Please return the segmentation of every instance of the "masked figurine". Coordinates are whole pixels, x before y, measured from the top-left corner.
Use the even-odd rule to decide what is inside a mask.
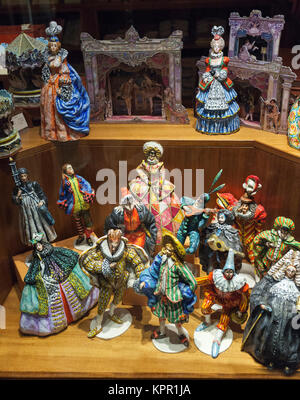
[[[295,102],[292,106],[289,114],[288,121],[288,144],[292,147],[296,149],[300,150],[300,96],[298,96]]]
[[[84,136],[88,135],[89,131],[90,107],[90,100],[78,74],[67,61],[68,51],[61,48],[61,44],[57,36],[62,31],[62,27],[52,20],[45,32],[49,38],[48,46],[44,53],[45,61],[45,65],[42,72],[44,83],[41,92],[40,102],[41,114],[41,137],[47,140],[64,142],[77,140]]]
[[[15,163],[11,158],[10,165],[15,184],[15,187],[12,194],[13,203],[17,205],[19,209],[19,218],[20,234],[22,243],[26,245],[31,245],[31,241],[34,235],[38,233],[43,233],[46,241],[53,242],[57,236],[54,227],[55,222],[51,214],[48,209],[48,200],[46,196],[38,182],[29,180],[29,171],[25,168],[21,168],[17,169]]]
[[[160,325],[159,329],[154,331],[152,335],[152,339],[161,339],[166,337],[165,328],[166,320],[175,324],[180,341],[184,346],[189,347],[189,340],[185,335],[182,326],[183,323],[188,321],[190,313],[193,312],[193,306],[196,301],[196,296],[194,293],[197,285],[194,277],[188,266],[184,263],[185,249],[175,236],[166,231],[163,231],[162,244],[162,250],[155,258],[151,266],[141,273],[139,281],[141,290],[148,298],[148,306],[151,307],[152,313],[159,318]]]
[[[25,285],[22,294],[20,306],[21,314],[20,325],[20,329],[22,333],[40,336],[44,336],[60,332],[70,324],[83,316],[96,304],[98,296],[98,288],[94,288],[90,285],[89,280],[81,270],[78,264],[78,260],[79,254],[69,249],[61,247],[54,247],[43,239],[43,234],[34,234],[32,242],[34,248],[30,265],[27,273],[24,279]]]
[[[211,213],[215,212],[217,210],[206,208],[205,207],[210,199],[211,194],[219,190],[225,186],[225,184],[223,184],[214,189],[213,188],[215,184],[222,174],[222,170],[220,170],[214,179],[208,193],[203,193],[198,199],[194,200],[186,196],[181,198],[181,206],[184,212],[185,217],[178,230],[177,234],[177,238],[183,245],[188,237],[190,242],[188,249],[187,247],[186,252],[192,254],[193,254],[197,251],[200,241],[200,231],[204,229],[209,219]]]
[[[300,242],[296,241],[291,234],[295,229],[294,223],[291,219],[284,217],[277,217],[274,222],[273,229],[264,231],[256,236],[253,242],[253,251],[255,262],[254,264],[256,272],[259,278],[263,277],[273,265],[291,249],[300,250]]]
[[[242,346],[242,350],[250,354],[259,362],[271,369],[277,368],[283,370],[286,375],[290,375],[298,368],[300,361],[300,337],[299,333],[300,325],[300,252],[295,250],[291,249],[275,264],[271,268],[261,280],[256,284],[252,290],[250,298],[250,316],[245,327]]]
[[[220,36],[224,33],[224,28],[220,26],[214,26],[212,31],[213,38],[210,44],[211,48],[209,57],[205,59],[206,68],[198,87],[198,91],[196,97],[196,110],[197,118],[196,129],[198,132],[212,135],[223,134],[230,134],[236,132],[240,129],[240,122],[238,114],[239,110],[239,106],[236,102],[237,94],[233,87],[233,83],[228,76],[228,70],[229,58],[224,56],[222,51],[225,45],[224,39]]]
[[[253,245],[253,241],[256,235],[262,231],[267,215],[267,214],[264,208],[261,204],[257,204],[254,197],[259,189],[260,190],[262,186],[258,177],[254,175],[249,175],[243,184],[244,193],[238,201],[231,193],[217,193],[217,203],[218,207],[228,209],[234,213],[235,219],[235,224],[238,230],[239,230],[240,238],[246,258],[254,265]]]
[[[203,239],[203,246],[200,246],[199,253],[202,270],[208,273],[217,268],[223,268],[226,262],[229,249],[234,250],[235,256],[235,268],[238,273],[241,268],[244,255],[240,239],[238,230],[233,227],[234,219],[234,215],[232,211],[224,209],[217,212],[216,222],[212,223],[204,229],[202,233]]]
[[[59,193],[59,199],[57,202],[58,206],[64,209],[67,215],[72,215],[74,219],[78,233],[78,237],[75,243],[78,247],[86,239],[87,244],[91,247],[94,243],[91,236],[94,235],[92,226],[93,224],[90,213],[90,205],[93,201],[95,197],[95,191],[91,187],[90,183],[82,177],[75,174],[74,170],[71,164],[64,164],[62,168],[62,181]]]
[[[159,160],[163,154],[163,148],[159,143],[151,141],[144,144],[143,149],[146,158],[137,168],[138,177],[129,183],[129,188],[135,199],[144,203],[155,218],[157,229],[157,243],[160,244],[162,237],[161,232],[163,228],[176,235],[179,227],[184,217],[182,210],[180,208],[180,202],[175,193],[175,186],[165,178],[165,170],[163,162]]]
[[[137,245],[143,248],[149,256],[153,256],[156,243],[157,229],[154,216],[152,214],[143,203],[135,201],[133,197],[126,188],[121,188],[123,195],[120,206],[114,208],[111,214],[106,218],[105,222],[104,233],[106,234],[111,229],[123,229],[123,235],[128,239],[128,243]]]
[[[120,229],[115,230],[111,229],[106,236],[104,236],[98,240],[97,245],[81,254],[79,262],[81,267],[86,274],[91,278],[91,282],[100,289],[98,304],[97,316],[91,322],[88,338],[92,338],[102,331],[102,327],[103,315],[109,304],[111,296],[113,297],[109,310],[109,318],[117,324],[122,324],[123,322],[115,313],[116,306],[121,302],[126,288],[131,268],[134,272],[137,280],[140,274],[147,266],[148,258],[144,250],[138,246],[128,244],[127,238],[123,237]]]
[[[222,313],[218,324],[216,333],[212,345],[211,354],[213,358],[218,357],[220,349],[221,341],[227,329],[231,318],[235,323],[242,324],[246,321],[248,314],[247,314],[250,292],[249,287],[244,278],[235,272],[234,259],[234,251],[230,248],[224,269],[216,269],[210,272],[207,276],[196,278],[197,285],[206,285],[205,289],[204,298],[201,308],[202,313],[204,314],[205,320],[196,329],[198,332],[208,328],[211,324],[211,315],[214,311],[211,307],[215,304],[222,306]]]

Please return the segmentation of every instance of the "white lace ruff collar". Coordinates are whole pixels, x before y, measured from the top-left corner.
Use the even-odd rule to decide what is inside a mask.
[[[246,283],[246,282],[245,278],[237,274],[236,273],[230,281],[225,278],[221,269],[215,269],[213,272],[213,281],[216,288],[225,293],[232,292],[236,291],[242,288]]]

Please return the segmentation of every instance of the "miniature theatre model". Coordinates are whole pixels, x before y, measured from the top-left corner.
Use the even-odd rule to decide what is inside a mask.
[[[241,123],[250,127],[285,134],[287,133],[287,121],[289,110],[290,91],[296,76],[289,67],[283,66],[282,58],[278,56],[281,34],[285,21],[283,15],[277,15],[272,18],[268,17],[262,17],[261,11],[253,10],[248,17],[242,17],[236,12],[231,13],[229,18],[230,36],[228,49],[229,65],[229,76],[234,82],[238,97],[238,102],[241,109],[240,113]],[[197,63],[200,77],[205,69],[205,58],[204,55]]]
[[[132,26],[126,33],[124,39],[120,38],[113,40],[95,40],[87,33],[81,33],[81,48],[83,53],[87,83],[87,88],[91,103],[91,122],[142,122],[161,123],[166,122],[180,124],[189,123],[187,112],[181,103],[181,50],[183,46],[181,31],[175,31],[167,39],[158,39],[140,38],[136,30]]]

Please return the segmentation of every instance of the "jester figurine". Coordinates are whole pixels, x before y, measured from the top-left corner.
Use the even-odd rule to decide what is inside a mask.
[[[232,211],[235,217],[235,225],[239,232],[240,238],[246,258],[254,265],[253,242],[255,236],[261,232],[267,216],[265,209],[261,204],[257,204],[255,200],[255,195],[262,186],[259,177],[252,175],[248,175],[243,184],[244,194],[237,200],[232,193],[217,193],[217,206],[222,209],[227,209]]]
[[[137,281],[142,271],[147,268],[149,259],[145,251],[141,247],[128,243],[128,240],[123,236],[121,229],[110,229],[106,235],[98,239],[96,245],[92,248],[87,250],[80,255],[79,264],[82,269],[90,278],[91,283],[100,289],[98,303],[97,315],[91,322],[88,337],[92,338],[101,332],[104,313],[110,302],[108,317],[114,322],[121,325],[124,321],[115,314],[115,310],[117,306],[122,300],[128,281],[131,270],[135,275]],[[112,300],[110,304],[111,296]]]
[[[89,280],[80,268],[78,264],[79,253],[63,247],[52,246],[45,238],[44,233],[35,233],[31,241],[33,247],[33,251],[29,267],[24,279],[25,285],[22,294],[20,305],[21,316],[20,319],[20,331],[25,334],[44,336],[57,333],[65,329],[68,325],[82,317],[97,303],[99,293],[99,289],[90,285]]]
[[[196,277],[197,285],[205,285],[204,299],[201,306],[201,310],[204,315],[205,321],[200,324],[196,329],[198,332],[206,329],[212,324],[211,315],[214,311],[211,307],[215,304],[222,306],[222,311],[220,319],[217,325],[217,331],[213,340],[211,355],[214,358],[218,357],[220,349],[221,342],[224,335],[227,330],[230,320],[241,325],[245,322],[248,316],[247,310],[249,302],[250,290],[245,278],[235,272],[234,259],[234,251],[229,249],[227,260],[223,269],[216,269],[210,272],[207,276],[201,277]]]
[[[59,192],[59,199],[57,203],[60,208],[64,209],[67,215],[72,215],[74,219],[78,233],[78,237],[75,244],[80,245],[86,238],[86,243],[91,247],[93,244],[92,235],[94,235],[92,226],[93,224],[90,213],[90,205],[93,201],[95,197],[95,192],[88,181],[75,173],[71,164],[67,163],[62,166],[62,180]]]
[[[111,214],[105,219],[104,235],[111,229],[122,229],[124,237],[128,238],[128,243],[137,245],[143,248],[149,256],[153,256],[156,244],[157,230],[154,217],[144,204],[135,200],[133,196],[128,190],[127,188],[121,188],[122,197],[120,206],[114,208]]]
[[[206,69],[199,83],[198,90],[196,97],[196,111],[197,117],[196,130],[201,133],[212,135],[224,134],[231,134],[240,130],[240,122],[238,114],[239,107],[236,101],[237,94],[233,87],[233,83],[228,76],[228,70],[229,58],[224,56],[222,51],[225,46],[224,40],[222,37],[225,29],[221,26],[214,26],[212,30],[213,39],[210,44],[211,47],[209,57],[205,59]]]
[[[205,207],[211,197],[211,194],[219,190],[225,186],[225,184],[223,184],[214,189],[213,188],[216,183],[224,170],[220,170],[214,179],[212,183],[208,192],[201,195],[195,200],[191,198],[185,196],[181,198],[181,206],[183,210],[185,217],[180,226],[177,233],[177,238],[183,245],[188,237],[189,239],[189,246],[186,250],[186,253],[193,254],[197,251],[200,241],[200,232],[204,229],[207,224],[211,214],[218,210],[206,208]]]
[[[152,313],[159,318],[160,328],[152,332],[152,339],[162,339],[166,337],[166,320],[175,324],[180,341],[184,346],[189,347],[189,340],[185,335],[182,326],[183,322],[188,322],[189,314],[193,311],[196,300],[195,290],[197,286],[196,281],[192,273],[188,267],[184,262],[184,258],[186,253],[184,248],[177,238],[166,230],[163,230],[162,243],[162,249],[156,256],[150,267],[146,269],[140,274],[139,281],[139,288],[148,298],[148,305],[151,309]]]
[[[280,259],[291,249],[300,250],[300,242],[295,240],[291,233],[295,230],[295,223],[289,218],[280,216],[275,219],[272,229],[261,232],[254,238],[253,245],[254,265],[257,276],[261,279],[276,262]]]

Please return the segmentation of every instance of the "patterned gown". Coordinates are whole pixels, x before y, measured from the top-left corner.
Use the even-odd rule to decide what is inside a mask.
[[[292,147],[299,150],[300,148],[300,98],[298,98],[292,107],[288,118],[288,144]]]

